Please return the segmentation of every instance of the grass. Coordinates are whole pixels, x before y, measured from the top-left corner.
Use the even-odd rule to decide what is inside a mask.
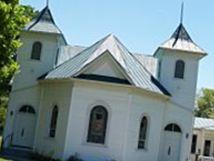
[[[10,161],[2,158],[1,159],[0,157],[0,161]]]

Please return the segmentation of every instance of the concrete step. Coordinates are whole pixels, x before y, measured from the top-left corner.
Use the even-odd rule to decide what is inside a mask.
[[[33,152],[32,151],[28,149],[14,148],[6,148],[8,149],[4,149],[0,154],[0,155],[4,157],[13,159],[13,160],[17,159],[16,160],[22,159],[23,161],[24,159],[29,160],[32,156]]]

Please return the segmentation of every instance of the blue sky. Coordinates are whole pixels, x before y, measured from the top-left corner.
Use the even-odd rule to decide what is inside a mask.
[[[180,17],[181,0],[110,0],[106,1],[90,0],[50,0],[50,7],[54,16],[56,23],[60,27],[69,43],[69,44],[86,46],[90,45],[96,41],[110,33],[114,34],[127,46],[130,51],[139,52],[146,54],[153,54],[154,52],[160,44],[170,37],[178,25]],[[185,0],[184,24],[189,33],[194,41],[207,52],[209,55],[201,61],[199,71],[198,89],[203,87],[214,88],[214,67],[214,0]],[[21,0],[21,3],[33,6],[35,9],[40,10],[45,6],[46,2],[45,0]]]

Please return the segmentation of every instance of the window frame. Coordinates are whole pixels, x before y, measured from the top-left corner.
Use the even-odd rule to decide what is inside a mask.
[[[140,120],[140,123],[139,128],[140,126],[138,133],[138,134],[137,149],[140,150],[148,150],[148,141],[149,137],[148,139],[149,135],[150,121],[150,117],[146,116],[148,115],[143,115]],[[147,122],[146,126],[147,124],[146,128],[144,136],[145,134],[145,138],[141,139],[143,138],[139,138],[141,137],[141,132],[142,128],[141,130],[142,126],[141,128],[142,122],[145,117]],[[144,143],[143,147],[142,147],[139,145],[142,140]]]
[[[52,108],[51,113],[50,121],[48,135],[50,138],[55,138],[56,136],[57,126],[59,115],[59,107],[56,105]]]
[[[106,145],[107,139],[108,125],[109,117],[109,113],[108,108],[105,107],[107,106],[100,105],[97,105],[93,106],[89,112],[89,116],[88,123],[87,121],[88,127],[86,137],[86,142],[87,144],[102,145]],[[93,137],[89,135],[93,135],[91,134],[92,128],[91,130],[93,113],[96,109],[100,108],[103,110],[104,110],[105,114],[106,114],[105,117],[106,115],[104,122],[103,136],[101,137],[103,137],[102,141],[98,142],[99,141],[94,141],[89,137]]]
[[[173,132],[182,133],[182,129],[181,128],[178,124],[174,123],[170,123],[166,125],[164,129],[164,131]]]
[[[176,60],[175,64],[174,73],[174,78],[179,79],[184,79],[185,75],[186,64],[184,60],[178,59],[180,60]]]
[[[30,105],[24,105],[20,107],[18,111],[20,113],[34,114],[36,114],[36,112],[34,108]]]
[[[41,59],[42,54],[43,44],[39,41],[35,41],[32,46],[31,54],[30,58],[31,60],[40,61]]]
[[[192,136],[191,149],[191,154],[196,154],[197,145],[198,135],[197,134],[193,134]]]

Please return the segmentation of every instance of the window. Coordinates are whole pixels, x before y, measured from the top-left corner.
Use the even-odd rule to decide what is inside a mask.
[[[158,65],[158,76],[159,80],[161,76],[161,70],[162,62],[163,61],[159,60]]]
[[[176,61],[175,69],[175,73],[174,77],[176,78],[183,79],[184,78],[185,64],[183,60],[180,60]]]
[[[181,128],[176,124],[170,124],[165,127],[165,131],[177,132],[181,133]]]
[[[105,142],[106,130],[107,125],[108,113],[106,109],[102,106],[97,106],[93,108],[90,115],[89,126],[88,131],[87,142],[102,144],[106,143]]]
[[[147,137],[147,131],[148,125],[148,121],[147,117],[144,116],[141,121],[139,134],[138,149],[145,149]]]
[[[20,114],[21,113],[26,113],[35,114],[36,113],[33,107],[29,105],[25,105],[23,106],[19,109]]]
[[[51,121],[50,125],[49,136],[53,138],[55,137],[57,124],[58,114],[58,107],[56,106],[55,105],[52,111]]]
[[[209,140],[205,140],[204,145],[204,156],[210,156],[211,145],[211,141]]]
[[[40,42],[35,42],[32,47],[31,59],[38,60],[40,60],[42,48],[42,43]]]
[[[197,153],[196,152],[197,139],[197,135],[193,135],[192,139],[191,152],[193,154]]]

